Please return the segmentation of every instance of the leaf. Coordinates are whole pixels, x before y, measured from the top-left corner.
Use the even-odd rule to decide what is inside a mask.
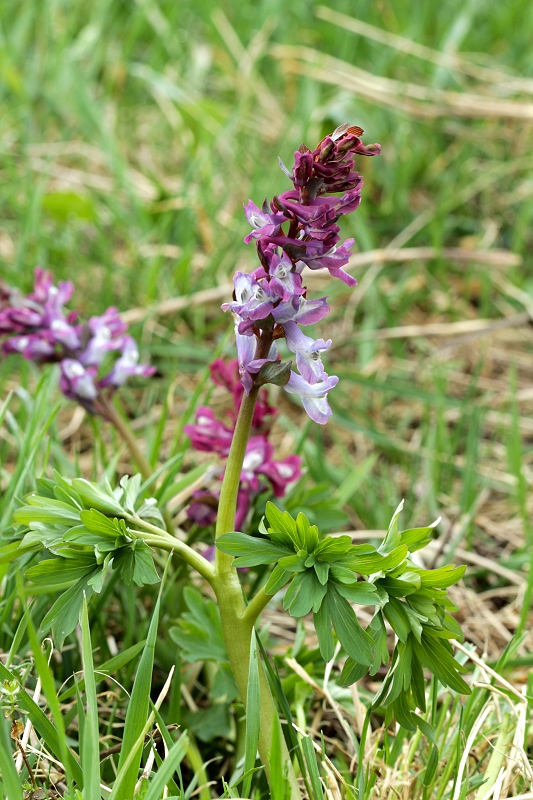
[[[139,747],[138,741],[143,732],[148,716],[153,665],[159,618],[161,591],[160,591],[149,627],[146,644],[141,657],[127,709],[117,773],[119,774],[127,759],[131,756],[130,752],[136,747],[136,752],[123,775],[116,780],[113,789],[113,797],[126,799],[133,797],[142,755],[142,739]]]
[[[100,779],[98,705],[96,693],[96,688],[89,623],[86,599],[84,597],[81,616],[82,658],[87,708],[85,716],[81,752],[81,760],[85,778],[84,792],[83,796],[84,800],[101,800]]]
[[[304,573],[297,574],[286,591],[283,604],[285,609],[294,617],[302,617],[309,613],[311,610],[318,611],[328,588],[321,584],[316,577],[314,570],[309,570]]]
[[[401,541],[401,537],[398,531],[398,519],[404,505],[404,501],[402,500],[395,511],[388,528],[387,533],[382,543],[378,549],[380,553],[387,555],[397,548]]]
[[[414,646],[415,652],[422,665],[427,667],[444,686],[447,686],[462,694],[470,694],[470,689],[458,673],[468,671],[458,663],[450,652],[446,647],[443,641],[429,636],[425,630],[420,643],[414,641]]]
[[[26,571],[25,576],[37,585],[48,586],[53,590],[55,585],[78,580],[94,570],[96,566],[95,558],[93,553],[83,554],[81,552],[76,560],[62,558],[46,559]]]
[[[337,561],[342,557],[349,553],[352,547],[350,536],[340,536],[338,537],[325,537],[315,548],[314,554],[320,562],[332,563]]]
[[[440,518],[430,525],[426,527],[406,529],[400,533],[400,539],[401,543],[406,545],[411,553],[423,548],[433,540],[434,529],[438,525]]]
[[[0,717],[0,773],[6,798],[9,800],[23,800],[23,795],[21,781],[17,772],[14,764],[7,726],[3,713]]]
[[[265,513],[272,532],[279,532],[288,534],[292,541],[298,544],[299,548],[303,543],[299,542],[295,521],[289,513],[280,511],[270,500],[266,505]]]
[[[342,565],[357,572],[362,575],[370,575],[379,572],[393,569],[403,562],[407,556],[408,552],[406,545],[401,545],[386,555],[379,553],[365,555],[361,554],[354,557],[348,556],[342,561]]]
[[[75,478],[72,482],[72,486],[78,493],[87,508],[93,508],[103,512],[117,516],[123,516],[124,512],[121,505],[117,501],[111,491],[107,491],[95,484],[81,478]]]
[[[230,532],[216,538],[216,545],[219,550],[230,555],[239,556],[234,566],[244,566],[249,567],[272,563],[287,555],[287,549],[275,545],[267,539],[261,539],[238,532]]]
[[[260,690],[258,656],[255,629],[252,629],[250,648],[250,653],[246,707],[246,732],[245,736],[244,777],[242,788],[242,796],[249,796],[253,771],[255,763],[259,739],[259,733],[261,716],[260,709]]]
[[[400,640],[405,643],[408,637],[411,632],[411,628],[408,617],[402,603],[395,598],[390,597],[388,603],[383,608],[383,612],[387,620]]]
[[[447,588],[457,583],[461,578],[466,570],[466,566],[455,567],[455,565],[448,565],[441,568],[432,570],[419,570],[420,579],[423,587]]]
[[[273,570],[265,587],[265,593],[269,595],[274,595],[289,581],[293,573],[286,571],[278,564]]]
[[[50,524],[62,523],[70,525],[74,525],[79,524],[80,518],[79,511],[71,505],[59,500],[32,495],[26,498],[28,504],[16,510],[13,515],[14,520],[20,524],[29,526],[34,522],[40,522]]]
[[[102,537],[110,538],[115,541],[118,537],[124,537],[127,533],[124,521],[116,518],[110,518],[99,511],[95,509],[91,509],[80,512],[80,519],[84,526],[90,531]]]
[[[177,626],[171,627],[169,632],[171,637],[183,650],[182,655],[186,660],[192,663],[206,660],[222,662],[228,662],[228,657],[223,637],[219,607],[210,599],[205,597],[191,587],[185,587],[184,592],[184,598],[189,610],[184,612],[179,619]]]
[[[360,581],[352,585],[340,584],[335,583],[335,587],[339,594],[350,601],[362,605],[376,605],[378,601],[377,591],[375,586],[365,581]]]
[[[326,663],[332,660],[334,653],[334,641],[333,637],[332,624],[327,607],[327,603],[323,602],[318,611],[313,613],[313,622],[317,636],[321,655]]]
[[[89,586],[89,579],[99,571],[98,567],[80,579],[66,591],[62,593],[52,606],[41,623],[41,629],[46,632],[51,626],[55,642],[60,649],[64,640],[74,629],[78,623],[82,606],[84,595],[89,599],[93,592],[92,587]]]
[[[30,696],[22,687],[17,696],[17,704],[26,714],[51,754],[60,761],[63,757],[63,751],[61,746],[62,740],[60,734],[46,715]],[[68,770],[79,787],[83,787],[83,774],[80,766],[71,752],[67,751]],[[5,680],[18,682],[17,676],[5,667],[0,660],[0,680]]]
[[[120,486],[123,490],[123,496],[122,500],[124,508],[127,511],[131,514],[135,514],[135,508],[137,499],[140,491],[142,477],[139,473],[133,476],[123,476],[120,481]]]
[[[339,684],[342,686],[349,686],[366,675],[368,671],[368,666],[356,662],[353,658],[349,657],[345,663],[339,678]]]
[[[255,383],[260,386],[270,383],[279,386],[284,386],[289,382],[292,362],[268,362],[262,365],[256,376]]]
[[[359,623],[353,610],[347,600],[340,596],[333,585],[329,585],[325,600],[334,627],[340,642],[347,654],[360,663],[370,667],[373,660],[374,650],[374,644],[369,634],[364,631]]]

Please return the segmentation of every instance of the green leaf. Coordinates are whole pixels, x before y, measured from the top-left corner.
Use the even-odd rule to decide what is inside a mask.
[[[329,575],[330,566],[329,564],[316,561],[314,565],[314,569],[316,573],[317,577],[321,584],[325,585],[327,583]]]
[[[87,707],[85,718],[81,751],[81,760],[85,778],[84,792],[83,796],[84,800],[101,800],[100,783],[100,773],[98,707],[89,623],[86,598],[84,598],[81,615],[82,653],[82,657]]]
[[[278,565],[273,570],[265,587],[265,593],[271,595],[276,594],[290,579],[293,573],[287,571]]]
[[[374,643],[370,636],[361,627],[352,608],[346,599],[342,597],[330,583],[325,600],[334,627],[340,642],[347,654],[356,661],[367,666],[372,664],[374,652]]]
[[[124,800],[133,797],[135,785],[137,781],[142,752],[142,739],[139,747],[138,741],[142,734],[148,718],[148,714],[154,657],[158,626],[161,592],[160,590],[149,627],[146,644],[141,657],[127,709],[121,749],[117,771],[119,774],[131,752],[136,747],[135,753],[126,771],[115,782],[112,795],[116,800],[120,797]]]
[[[93,508],[108,514],[123,516],[124,512],[122,507],[115,498],[111,490],[106,490],[93,483],[81,478],[76,478],[72,480],[72,485],[79,495],[87,508]]]
[[[406,529],[400,533],[400,539],[401,543],[406,545],[411,553],[423,548],[430,542],[433,540],[433,536],[434,530],[440,520],[440,518],[430,525],[425,527]]]
[[[363,664],[358,663],[350,656],[345,663],[339,678],[339,684],[342,686],[349,686],[366,675],[368,671],[368,666]]]
[[[5,793],[6,800],[23,800],[23,796],[21,780],[16,770],[12,755],[12,751],[6,722],[2,713],[0,716],[0,773]]]
[[[398,506],[392,518],[386,535],[382,543],[379,548],[379,552],[385,555],[389,554],[401,544],[401,537],[398,531],[398,519],[404,505],[403,499]]]
[[[249,796],[253,771],[255,763],[258,745],[261,714],[260,709],[260,691],[259,676],[258,653],[256,640],[255,629],[252,629],[252,633],[250,645],[250,655],[246,707],[246,732],[245,739],[244,776],[242,792],[243,796]]]
[[[60,649],[64,640],[74,629],[78,623],[83,602],[84,594],[89,599],[93,592],[92,587],[89,586],[89,579],[99,571],[98,567],[81,578],[66,591],[62,593],[52,606],[41,623],[41,629],[46,632],[51,626],[55,642]]]
[[[335,583],[335,587],[338,593],[351,602],[363,605],[376,605],[378,602],[378,596],[375,586],[365,581],[360,581],[351,585]]]
[[[393,569],[403,562],[407,556],[408,552],[406,545],[401,545],[384,556],[378,552],[374,554],[352,556],[348,556],[342,560],[342,565],[357,572],[362,575],[370,575],[379,572]]]
[[[313,614],[313,621],[319,644],[320,652],[324,661],[329,662],[333,658],[335,649],[332,628],[332,624],[327,607],[327,603],[322,602],[319,610]]]
[[[262,365],[256,376],[255,383],[260,386],[271,384],[279,386],[284,386],[289,382],[292,362],[268,362]]]
[[[451,650],[447,648],[445,642],[430,635],[425,630],[420,643],[414,642],[415,653],[423,666],[427,667],[444,686],[448,686],[461,694],[470,694],[470,689],[458,673],[468,671],[453,658]]]
[[[207,660],[222,662],[227,662],[228,658],[223,636],[219,607],[210,599],[205,597],[199,592],[191,587],[185,587],[184,592],[184,598],[189,610],[183,613],[180,618],[177,626],[171,627],[169,632],[171,637],[183,650],[182,655],[186,660],[192,663]]]
[[[296,554],[292,554],[294,555],[284,557],[279,560],[279,566],[284,570],[290,573],[294,573],[305,572],[307,568],[305,558]]]
[[[351,551],[352,546],[350,537],[345,535],[337,537],[325,537],[315,548],[315,555],[319,561],[327,563],[334,563]]]
[[[22,687],[17,696],[17,704],[26,714],[51,754],[61,762],[64,754],[61,741],[65,741],[64,732],[60,734],[46,715],[30,696]],[[73,754],[67,750],[68,770],[79,787],[83,787],[83,773]],[[5,667],[0,660],[0,681],[6,680],[18,682],[17,676]]]
[[[457,583],[465,573],[466,566],[455,567],[455,565],[448,565],[439,569],[429,570],[419,570],[420,579],[423,587],[447,588]]]
[[[296,523],[289,513],[280,511],[272,502],[267,502],[265,511],[267,519],[270,525],[271,532],[278,532],[285,533],[290,537],[293,542],[297,543],[299,548],[303,545],[303,541],[300,544],[296,527]]]
[[[124,521],[116,518],[110,518],[99,511],[95,509],[91,509],[80,512],[80,519],[84,526],[90,531],[100,536],[115,540],[119,537],[125,536],[127,532]]]
[[[388,603],[383,608],[383,612],[387,620],[400,640],[405,643],[411,631],[411,627],[409,622],[409,618],[402,603],[395,598],[390,597]]]
[[[159,800],[163,795],[164,788],[178,768],[186,754],[189,746],[189,740],[186,733],[183,733],[177,741],[173,743],[159,768],[155,777],[151,781],[143,800]]]
[[[59,500],[32,495],[26,498],[28,504],[16,510],[13,515],[14,520],[20,524],[29,526],[34,522],[40,522],[49,524],[62,523],[70,525],[74,525],[79,524],[80,520],[79,511],[71,505]]]
[[[59,583],[66,583],[70,581],[76,581],[93,571],[96,566],[95,558],[93,553],[81,554],[75,560],[62,558],[46,559],[26,571],[25,576],[33,582],[39,585],[48,586],[53,590],[55,585]]]
[[[327,590],[327,586],[322,585],[318,580],[314,570],[309,570],[304,573],[299,573],[292,581],[285,594],[284,601],[284,608],[288,610],[292,617],[302,617],[309,613],[311,610],[318,611]]]
[[[238,556],[238,560],[233,564],[236,566],[244,566],[249,567],[272,563],[287,555],[287,549],[275,545],[267,539],[262,539],[254,537],[238,532],[231,532],[217,537],[216,544],[217,548],[223,552],[234,556]]]

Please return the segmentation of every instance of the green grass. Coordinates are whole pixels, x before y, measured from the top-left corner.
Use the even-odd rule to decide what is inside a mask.
[[[241,205],[288,188],[276,157],[288,164],[302,139],[311,145],[347,119],[365,128],[365,142],[382,142],[383,158],[360,160],[365,186],[362,206],[343,226],[361,253],[393,246],[434,248],[433,257],[355,267],[359,289],[310,277],[310,293],[330,295],[328,371],[342,378],[330,399],[335,414],[325,430],[308,424],[301,410],[283,394],[276,440],[283,455],[298,450],[305,460],[309,484],[325,484],[343,503],[345,529],[381,531],[403,496],[412,526],[442,514],[440,564],[458,547],[514,570],[516,584],[474,562],[455,597],[467,638],[494,665],[507,647],[510,656],[496,668],[514,685],[533,693],[526,671],[531,662],[533,400],[533,336],[531,325],[427,335],[424,325],[510,318],[533,309],[531,139],[531,78],[517,86],[513,79],[532,74],[533,6],[524,0],[500,5],[453,1],[446,4],[386,2],[337,2],[327,7],[437,51],[466,54],[467,68],[444,67],[367,36],[345,29],[309,1],[221,3],[159,0],[78,2],[21,0],[0,6],[1,278],[27,292],[36,264],[76,283],[73,305],[87,317],[110,305],[147,310],[131,328],[162,377],[121,392],[124,413],[137,419],[140,444],[156,468],[174,457],[159,495],[188,489],[181,473],[197,466],[181,427],[199,404],[222,400],[210,387],[206,366],[217,352],[233,358],[230,320],[219,311],[220,298],[159,316],[151,309],[164,300],[215,288],[255,263],[254,250],[241,242],[248,229]],[[23,587],[32,604],[26,609],[17,583],[33,557],[28,553],[14,569],[0,559],[0,631],[1,679],[17,677],[32,695],[39,675],[51,720],[24,698],[17,719],[30,720],[49,758],[28,747],[28,760],[45,783],[55,758],[66,764],[69,782],[100,750],[114,746],[125,723],[130,745],[137,743],[173,665],[178,666],[159,712],[165,748],[177,767],[165,779],[171,795],[217,797],[252,758],[239,704],[224,702],[224,684],[212,662],[188,663],[167,634],[185,608],[182,566],[171,566],[160,598],[159,640],[153,644],[156,592],[114,583],[91,601],[80,641],[72,635],[47,668],[37,629],[55,597]],[[371,717],[364,759],[352,759],[341,725],[315,689],[289,670],[280,656],[295,638],[273,610],[268,651],[274,652],[287,702],[313,739],[301,738],[301,764],[308,764],[308,786],[316,793],[319,780],[341,785],[346,798],[392,797],[394,790],[422,800],[484,796],[475,780],[500,774],[494,753],[504,750],[502,798],[531,791],[531,777],[520,767],[519,748],[531,757],[532,739],[522,702],[475,669],[479,685],[467,703],[433,685],[428,720],[436,730],[436,746],[416,734],[406,740]],[[30,365],[12,358],[0,362],[0,505],[2,546],[12,539],[11,514],[38,478],[55,468],[65,475],[116,478],[133,467],[108,428],[75,417],[75,407],[59,397],[53,368],[42,376]],[[331,57],[377,78],[398,81],[393,99],[344,87]],[[357,705],[349,691],[339,689],[335,667],[327,683],[331,694],[359,737]],[[309,632],[291,652],[321,687],[324,679]],[[443,248],[512,252],[523,262],[452,259],[442,254]],[[469,93],[491,105],[483,116],[468,116],[437,92]],[[112,754],[101,762],[101,783],[111,788],[130,753]],[[136,675],[144,680],[138,721],[127,723],[126,710]],[[17,796],[11,769],[2,765],[3,794]],[[385,339],[382,330],[417,325],[415,333]],[[407,83],[426,88],[427,98],[406,100]],[[363,717],[376,685],[359,686]],[[143,765],[151,750],[156,768],[165,749],[144,745]],[[150,800],[162,796],[163,776],[148,789]],[[189,728],[188,739],[163,728],[176,723]],[[486,714],[481,725],[464,753],[473,724]],[[137,769],[122,772],[131,790]],[[267,784],[254,775],[257,798]],[[95,782],[86,797],[99,796]]]

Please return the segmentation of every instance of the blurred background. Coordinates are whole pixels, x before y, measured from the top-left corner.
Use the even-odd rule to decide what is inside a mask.
[[[310,480],[322,484],[344,509],[344,516],[324,521],[328,529],[381,530],[402,497],[406,498],[405,524],[421,524],[441,515],[441,543],[433,555],[470,564],[471,580],[457,591],[468,637],[491,655],[501,651],[518,625],[526,590],[527,542],[533,545],[533,328],[532,218],[533,5],[525,0],[498,4],[480,0],[408,3],[398,0],[321,3],[271,0],[212,3],[208,0],[96,0],[91,4],[61,0],[20,0],[0,5],[0,277],[29,292],[36,264],[76,284],[72,303],[85,317],[115,304],[130,321],[145,358],[158,367],[160,378],[124,390],[124,403],[153,462],[187,446],[180,429],[211,395],[207,365],[217,355],[234,357],[231,322],[219,309],[231,292],[231,274],[256,266],[254,249],[241,241],[249,230],[241,207],[250,197],[256,203],[290,187],[278,164],[278,155],[289,167],[301,141],[311,146],[346,121],[365,128],[365,143],[381,142],[383,157],[359,160],[365,184],[362,207],[344,220],[343,234],[357,240],[350,270],[360,281],[356,290],[318,274],[307,280],[310,296],[329,295],[333,311],[319,334],[334,341],[325,368],[341,380],[330,397],[334,415],[325,430],[312,424],[284,392],[275,435],[279,458],[296,451],[302,454]],[[109,440],[65,400],[37,464],[67,469],[64,451],[89,474],[96,474]],[[17,433],[24,430],[29,398],[20,394],[20,415],[0,435],[3,486],[22,451]],[[0,364],[0,394],[20,385],[31,391],[38,377],[32,365],[12,357]]]

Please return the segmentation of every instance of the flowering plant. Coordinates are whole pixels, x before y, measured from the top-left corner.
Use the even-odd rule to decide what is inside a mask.
[[[419,730],[431,737],[431,727],[416,711],[425,710],[424,667],[456,692],[469,692],[448,640],[462,637],[446,589],[460,579],[464,568],[422,569],[412,554],[430,541],[434,526],[398,531],[399,505],[381,545],[353,544],[349,536],[323,536],[302,512],[294,516],[270,502],[257,532],[243,533],[251,501],[269,486],[275,498],[282,498],[288,483],[301,476],[301,463],[296,455],[276,462],[268,435],[274,411],[262,387],[271,382],[300,397],[311,420],[324,425],[332,413],[326,398],[339,379],[326,373],[321,357],[332,341],[305,335],[301,328],[323,320],[329,310],[327,298],[309,299],[304,285],[305,269],[325,269],[351,287],[356,282],[345,269],[353,239],[340,243],[339,217],[359,207],[363,182],[354,165],[355,155],[379,155],[379,145],[364,146],[359,128],[343,124],[311,150],[303,144],[296,152],[292,172],[281,166],[294,187],[259,207],[249,200],[244,212],[253,229],[244,241],[256,243],[259,265],[250,273],[235,273],[233,299],[222,306],[234,316],[237,362],[212,364],[212,378],[230,392],[236,406],[229,425],[217,420],[209,407],[198,408],[195,423],[184,427],[195,449],[217,454],[226,462],[222,481],[213,492],[194,495],[187,516],[199,523],[216,523],[214,563],[199,553],[166,515],[166,528],[156,500],[146,494],[158,479],[154,476],[123,478],[117,488],[59,476],[39,481],[40,491],[15,512],[18,538],[2,556],[6,560],[45,549],[53,555],[28,569],[27,576],[38,585],[72,578],[72,584],[42,620],[61,641],[76,625],[85,598],[102,591],[106,576],[116,573],[125,583],[148,584],[158,581],[152,549],[163,549],[181,558],[209,584],[218,604],[204,615],[213,631],[221,629],[218,657],[228,662],[249,721],[240,795],[249,796],[257,750],[269,782],[273,781],[271,753],[281,752],[287,796],[296,800],[303,796],[292,754],[304,774],[309,755],[289,725],[285,741],[272,691],[277,685],[267,660],[268,680],[259,658],[261,644],[254,630],[261,613],[276,593],[283,591],[283,606],[295,619],[311,614],[323,660],[330,663],[339,652],[346,657],[339,681],[346,685],[388,666],[383,684],[370,709],[381,708],[387,721],[394,717],[406,730]],[[65,395],[116,423],[107,396],[130,375],[150,376],[154,369],[138,363],[138,350],[114,308],[80,326],[75,315],[62,311],[72,292],[70,283],[54,288],[49,274],[37,270],[34,292],[25,298],[4,287],[0,307],[0,333],[5,336],[4,353],[17,352],[34,361],[60,361],[60,387]],[[142,753],[143,727],[136,739],[128,715],[113,797],[133,798]],[[245,596],[239,569],[257,570],[252,597]],[[374,608],[371,623],[363,629],[353,604]],[[191,622],[175,634],[184,649],[196,630]],[[283,338],[299,372],[281,360],[277,347]],[[106,353],[120,354],[109,372],[99,377]],[[158,604],[150,631],[150,647],[155,648]],[[316,765],[309,780],[319,787]],[[392,629],[395,643],[390,654],[388,634]]]

